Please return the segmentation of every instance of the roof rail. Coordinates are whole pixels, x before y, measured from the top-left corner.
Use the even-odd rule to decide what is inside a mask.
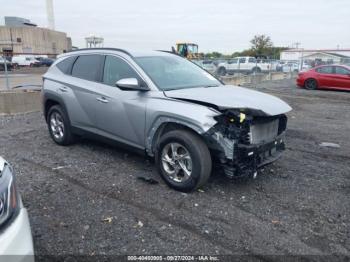
[[[171,51],[165,50],[155,50],[157,51],[171,54],[176,55],[182,57],[184,57],[179,54],[179,53]]]
[[[115,48],[105,48],[101,47],[103,48],[85,48],[74,50],[68,51],[62,54],[64,54],[71,53],[80,51],[95,50],[104,50],[117,51],[122,52],[130,56],[130,57],[134,57],[129,52],[123,49]]]

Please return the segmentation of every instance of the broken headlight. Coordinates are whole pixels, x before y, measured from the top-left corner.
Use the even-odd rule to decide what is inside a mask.
[[[250,124],[252,120],[252,117],[238,110],[227,110],[222,114],[214,118],[218,121],[218,123],[221,128],[221,132],[225,138],[237,140],[240,143],[249,143]]]
[[[0,157],[0,228],[10,221],[14,219],[18,213],[19,209],[19,197],[16,189],[15,182],[15,177],[13,171],[11,167],[4,159]]]

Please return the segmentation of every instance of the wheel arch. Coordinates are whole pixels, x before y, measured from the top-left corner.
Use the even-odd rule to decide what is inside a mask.
[[[303,87],[306,88],[306,86],[305,86],[307,81],[312,80],[314,80],[319,88],[319,82],[315,77],[311,76],[312,77],[308,77],[304,79],[303,83]]]
[[[47,120],[47,115],[51,107],[55,105],[60,105],[66,113],[67,112],[65,103],[64,102],[62,98],[55,94],[47,92],[46,91],[43,95],[44,102],[43,107],[43,112],[45,119],[46,122]],[[69,119],[69,115],[67,113],[67,115]]]
[[[193,133],[200,137],[201,137],[204,132],[201,128],[193,124],[178,119],[172,118],[172,119],[160,117],[154,124],[151,129],[149,133],[146,137],[146,153],[150,156],[154,156],[157,144],[157,143],[162,136],[167,133],[173,130],[183,129]]]

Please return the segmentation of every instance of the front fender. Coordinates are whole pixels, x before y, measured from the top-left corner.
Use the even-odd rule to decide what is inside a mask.
[[[221,113],[206,106],[191,103],[189,102],[165,98],[167,99],[155,99],[149,103],[147,107],[146,118],[145,141],[145,145],[147,154],[152,156],[154,152],[153,143],[157,136],[156,135],[161,127],[166,123],[172,123],[182,125],[194,130],[197,134],[202,134],[206,132],[218,122],[213,118]]]

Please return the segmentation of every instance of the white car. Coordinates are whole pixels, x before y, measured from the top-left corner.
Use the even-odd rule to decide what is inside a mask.
[[[2,256],[8,256],[6,261],[30,262],[34,261],[34,253],[32,237],[27,211],[23,206],[20,196],[16,188],[15,181],[15,176],[12,167],[0,156],[0,261],[2,261]]]
[[[41,65],[40,61],[39,61],[33,56],[24,56],[20,55],[22,56],[13,56],[12,59],[12,65],[13,63],[14,67],[23,66],[31,66],[29,67],[39,66]]]
[[[258,60],[254,57],[250,57],[249,56],[245,57],[236,57],[225,62],[219,64],[218,67],[217,71],[218,75],[223,76],[227,74],[242,73],[256,73],[265,72],[271,70],[271,67],[269,63],[265,63],[260,60]]]
[[[282,68],[282,72],[286,73],[293,72],[299,72],[300,66],[298,63],[287,63],[283,65]]]

